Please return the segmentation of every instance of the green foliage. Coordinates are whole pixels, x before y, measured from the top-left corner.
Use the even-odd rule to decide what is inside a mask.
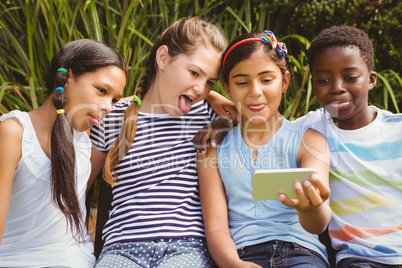
[[[290,87],[284,95],[282,109],[286,118],[296,118],[319,107],[311,90],[309,69],[307,65],[306,50],[311,39],[323,29],[332,25],[353,25],[367,31],[375,44],[376,70],[379,74],[378,85],[369,93],[370,103],[395,111],[400,111],[402,97],[401,86],[402,28],[400,24],[402,20],[402,2],[395,0],[374,1],[370,0],[300,0],[296,1],[284,0],[225,0],[221,1],[213,0],[85,0],[7,0],[0,3],[0,115],[13,109],[30,110],[43,103],[46,97],[44,93],[45,77],[51,57],[67,42],[81,38],[91,38],[105,43],[116,49],[123,57],[129,68],[128,78],[125,95],[131,95],[137,86],[152,43],[165,28],[179,18],[185,16],[201,16],[210,18],[221,24],[227,34],[229,42],[237,35],[242,33],[267,29],[274,31],[279,40],[286,42],[290,53],[288,59],[292,78]],[[214,89],[224,94],[220,84]]]

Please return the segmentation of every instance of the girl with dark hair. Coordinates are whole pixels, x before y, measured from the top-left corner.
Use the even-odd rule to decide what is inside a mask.
[[[200,194],[208,247],[215,262],[220,267],[329,267],[325,247],[319,241],[317,235],[324,231],[331,217],[329,202],[330,191],[328,185],[329,161],[329,153],[326,140],[321,134],[313,130],[303,130],[283,118],[278,111],[282,96],[289,84],[290,74],[286,67],[285,57],[287,53],[286,44],[279,42],[271,31],[266,31],[241,35],[233,40],[224,54],[222,63],[223,83],[225,91],[232,98],[241,118],[238,126],[230,131],[217,149],[209,149],[206,156],[199,155],[198,168]],[[318,173],[311,173],[309,180],[294,183],[294,189],[298,199],[288,199],[285,194],[278,194],[277,199],[257,201],[252,198],[252,175],[256,169],[284,169],[301,167],[315,168]]]
[[[155,42],[145,66],[145,71],[136,94],[131,100],[114,105],[111,113],[103,120],[102,125],[91,128],[91,138],[96,149],[93,150],[94,159],[104,159],[94,163],[94,176],[98,174],[106,158],[104,173],[105,180],[112,185],[113,201],[109,219],[103,229],[104,246],[96,267],[114,267],[118,265],[125,267],[210,267],[212,263],[206,246],[201,209],[199,200],[196,161],[196,151],[192,143],[192,138],[199,130],[217,117],[209,102],[211,98],[210,88],[218,80],[221,56],[226,47],[226,38],[219,26],[196,17],[179,19],[162,33]],[[232,103],[221,96],[227,102],[226,111],[233,108],[233,116],[236,116]]]
[[[98,125],[110,110],[112,104],[120,100],[126,81],[126,69],[124,61],[118,53],[106,45],[92,40],[83,39],[68,43],[53,57],[46,80],[46,85],[48,98],[40,107],[27,113],[16,110],[4,115],[0,119],[0,267],[44,267],[57,266],[80,267],[94,267],[93,245],[85,227],[85,196],[90,170],[91,143],[85,131],[94,125]]]

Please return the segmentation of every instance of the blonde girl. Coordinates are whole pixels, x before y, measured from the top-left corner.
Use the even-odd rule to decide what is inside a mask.
[[[208,102],[211,86],[217,82],[220,68],[221,56],[226,47],[226,39],[220,27],[200,18],[183,18],[177,21],[157,38],[145,67],[145,73],[140,82],[140,86],[134,98],[116,105],[100,127],[94,127],[90,133],[95,146],[94,157],[97,168],[92,174],[97,175],[103,164],[107,153],[104,174],[106,181],[112,185],[113,201],[109,219],[103,229],[104,247],[96,267],[113,267],[119,263],[124,267],[209,267],[213,264],[206,247],[201,207],[199,199],[196,163],[196,151],[192,143],[192,139],[199,129],[216,119],[216,115]],[[227,107],[232,107],[231,103],[227,101]]]

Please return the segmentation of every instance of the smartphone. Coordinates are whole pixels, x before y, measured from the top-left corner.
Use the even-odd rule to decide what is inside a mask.
[[[263,200],[279,200],[279,193],[283,193],[290,199],[298,199],[295,191],[293,185],[295,181],[300,181],[301,183],[305,180],[309,179],[311,173],[316,172],[315,168],[293,168],[291,169],[263,169],[257,170],[253,173],[252,180],[252,193],[254,200],[258,201]]]

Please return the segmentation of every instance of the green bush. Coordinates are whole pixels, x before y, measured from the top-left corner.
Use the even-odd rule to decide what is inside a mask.
[[[272,30],[280,40],[284,40],[289,48],[289,59],[292,76],[291,86],[284,96],[281,108],[286,118],[295,118],[319,107],[311,91],[309,70],[305,53],[311,39],[322,29],[336,24],[351,25],[362,28],[369,33],[375,45],[376,61],[376,70],[380,75],[376,89],[370,92],[370,102],[378,106],[398,113],[402,97],[401,64],[402,45],[401,10],[402,5],[401,1],[385,0],[381,1],[359,0],[348,1],[344,0],[301,0],[297,1],[283,0],[254,0],[210,1],[188,0],[177,1],[153,0],[132,1],[126,0],[34,0],[8,0],[0,2],[0,115],[14,109],[27,111],[37,107],[45,100],[44,89],[44,77],[48,69],[50,58],[67,42],[81,38],[91,38],[105,43],[116,49],[123,57],[129,67],[128,80],[124,95],[131,95],[137,86],[150,48],[157,35],[178,18],[185,16],[201,16],[210,18],[220,23],[226,32],[229,41],[237,35],[246,32],[268,29]],[[219,85],[214,89],[223,93]]]

